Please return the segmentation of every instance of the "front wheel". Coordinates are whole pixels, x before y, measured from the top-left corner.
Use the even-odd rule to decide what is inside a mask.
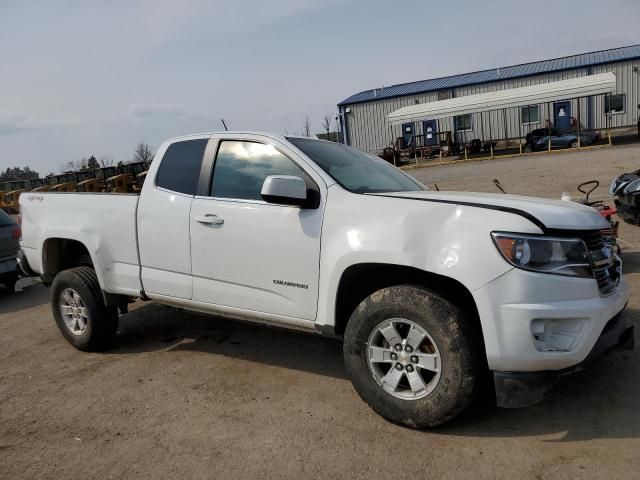
[[[344,337],[344,356],[346,368],[357,392],[378,414],[395,423],[419,429],[437,426],[455,417],[470,404],[479,386],[482,366],[478,337],[464,312],[440,295],[419,286],[404,285],[386,288],[373,293],[358,306],[349,319]]]
[[[82,266],[60,272],[55,278],[52,285],[52,310],[57,325],[65,339],[80,351],[100,351],[108,347],[115,337],[118,325],[118,315],[117,308],[105,305],[103,297],[95,271],[91,267]]]

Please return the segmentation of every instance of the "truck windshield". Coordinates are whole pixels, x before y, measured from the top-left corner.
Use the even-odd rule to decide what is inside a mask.
[[[342,144],[326,141],[295,137],[288,137],[286,139],[309,157],[341,186],[351,192],[358,193],[369,193],[398,192],[426,190],[424,186],[398,169],[381,159],[357,149]]]

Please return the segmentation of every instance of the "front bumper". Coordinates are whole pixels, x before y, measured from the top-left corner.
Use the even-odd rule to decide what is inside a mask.
[[[542,400],[547,391],[554,387],[558,380],[564,376],[575,372],[584,368],[595,359],[615,349],[622,349],[631,350],[634,346],[634,326],[628,324],[622,313],[619,313],[608,322],[593,348],[585,360],[579,364],[569,368],[557,371],[525,372],[494,372],[494,380],[497,405],[504,408],[517,408],[532,405]]]
[[[516,372],[558,371],[572,367],[584,361],[594,348],[607,323],[621,311],[629,300],[628,284],[623,279],[614,291],[606,296],[601,296],[595,280],[537,273],[513,269],[473,293],[481,321],[489,370],[493,371]],[[551,334],[545,337],[561,338],[564,333],[561,329],[570,330],[565,343],[541,343],[537,330],[540,325],[552,325]],[[559,331],[552,331],[556,324]]]

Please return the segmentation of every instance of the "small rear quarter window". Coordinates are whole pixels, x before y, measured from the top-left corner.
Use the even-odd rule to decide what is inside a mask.
[[[168,147],[162,159],[156,178],[156,185],[167,190],[190,195],[195,195],[198,183],[204,151],[205,150],[208,139],[196,139],[192,140],[179,141],[172,144]]]

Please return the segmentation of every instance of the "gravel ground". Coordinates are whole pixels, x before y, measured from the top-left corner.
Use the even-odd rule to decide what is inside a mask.
[[[345,374],[339,341],[202,316],[151,303],[138,303],[122,320],[117,347],[103,354],[76,352],[57,332],[48,303],[49,290],[33,281],[22,280],[16,295],[0,297],[0,478],[12,478],[278,478],[388,478],[402,475],[411,478],[637,478],[640,467],[640,353],[616,351],[589,369],[566,379],[543,403],[523,410],[500,410],[483,401],[458,420],[434,431],[417,432],[392,425],[370,411],[355,393]],[[559,198],[563,191],[575,192],[576,183],[595,178],[607,185],[614,175],[640,167],[640,146],[481,162],[413,170],[409,173],[429,184],[437,183],[441,189],[495,192],[491,179],[498,177],[508,192]],[[639,317],[640,228],[622,224],[620,233],[625,242],[625,274],[634,292],[626,315]],[[606,197],[604,185],[595,194]]]

